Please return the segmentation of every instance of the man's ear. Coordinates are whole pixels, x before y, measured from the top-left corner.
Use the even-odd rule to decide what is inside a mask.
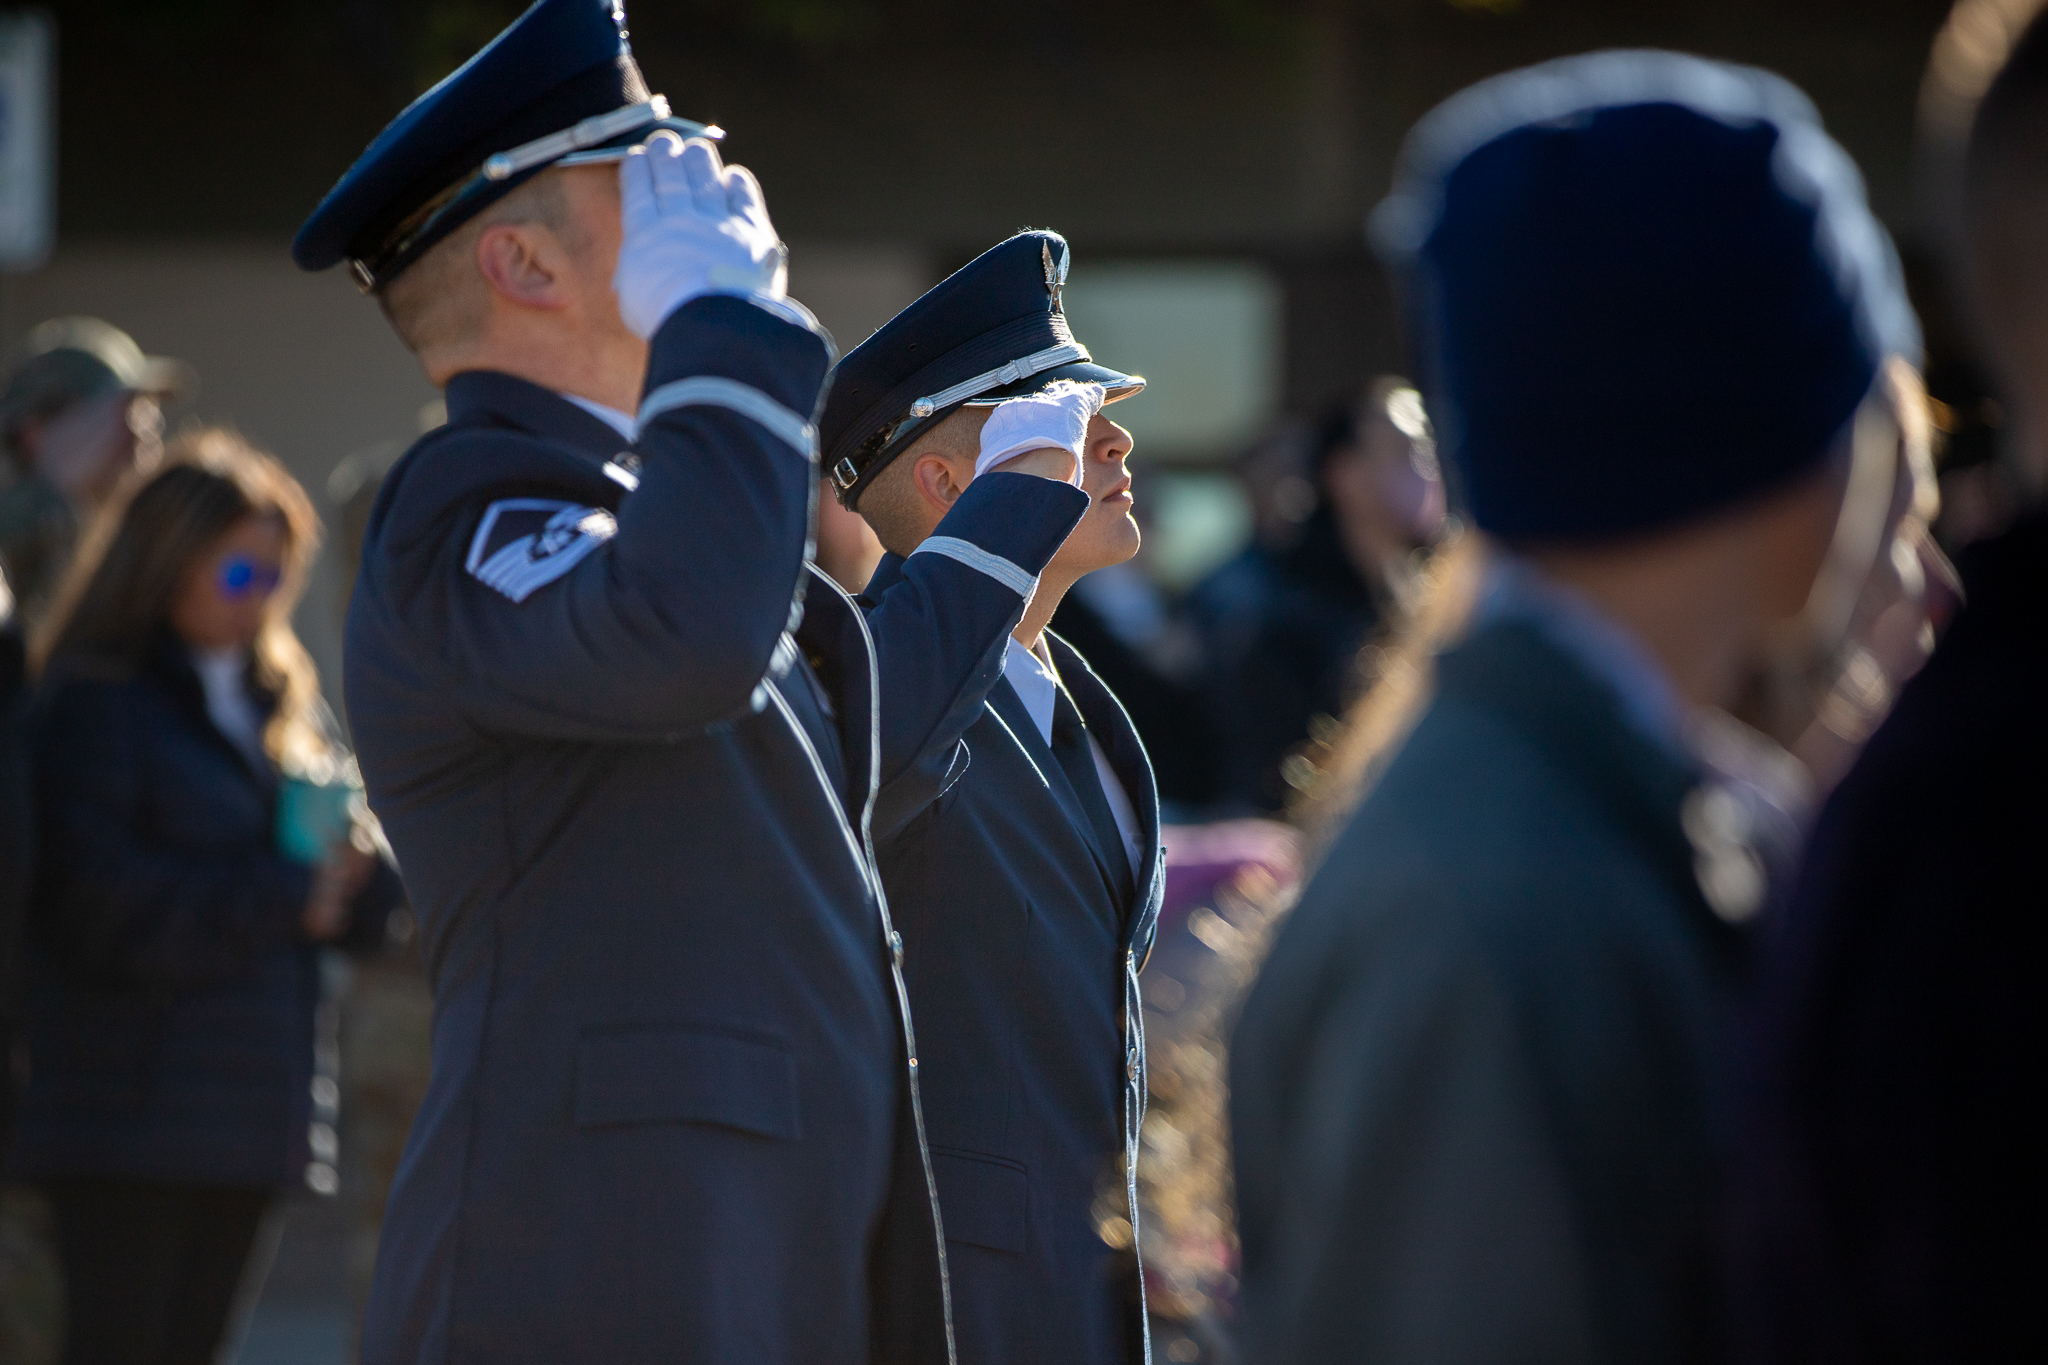
[[[545,310],[559,309],[568,305],[566,262],[552,233],[539,224],[502,223],[486,228],[478,238],[476,259],[480,274],[493,291],[521,307]]]
[[[954,461],[940,454],[930,451],[913,453],[913,481],[925,503],[942,517],[949,511],[965,489],[972,466],[964,478]]]

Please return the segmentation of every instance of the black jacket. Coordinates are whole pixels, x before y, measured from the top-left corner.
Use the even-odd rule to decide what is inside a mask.
[[[300,931],[314,871],[275,852],[276,773],[251,763],[209,720],[201,684],[182,648],[166,637],[139,667],[100,668],[57,661],[37,698],[32,724],[39,848],[28,1000],[31,1078],[21,1105],[13,1170],[25,1179],[78,1175],[245,1187],[296,1185],[306,1173],[319,979],[317,948]],[[381,946],[386,916],[399,897],[396,875],[381,870],[355,902],[348,946]]]
[[[1743,1289],[1752,1358],[1775,1361],[2038,1360],[2048,1356],[2048,1319],[2040,1310],[2048,1269],[2039,1116],[2048,1106],[2048,860],[2048,515],[2038,515],[1961,559],[1968,603],[1825,808],[1783,930],[1772,937],[1755,1014],[1760,1105],[1747,1142]]]
[[[894,1330],[893,1305],[941,1293],[930,1199],[914,1133],[906,1021],[865,837],[879,763],[873,656],[859,612],[804,563],[817,477],[810,426],[830,357],[823,338],[736,297],[687,302],[654,338],[646,391],[677,402],[645,420],[636,443],[552,393],[505,374],[466,372],[448,384],[449,424],[420,441],[387,475],[372,512],[347,630],[347,703],[370,795],[406,870],[435,1001],[433,1075],[388,1206],[362,1342],[366,1363],[715,1361],[855,1365]],[[928,1250],[914,1287],[870,1281],[872,1253],[900,1233]]]
[[[11,1056],[20,1019],[20,960],[25,929],[24,918],[32,876],[30,802],[21,718],[25,686],[24,643],[4,572],[0,572],[0,1165],[4,1165],[9,1147],[15,1099]]]
[[[1696,774],[1636,729],[1611,691],[1530,624],[1487,624],[1438,662],[1438,695],[1339,839],[1281,930],[1236,1028],[1230,1074],[1242,1247],[1245,1359],[1276,1365],[1323,1363],[1717,1362],[1722,1313],[1721,1140],[1727,1105],[1721,1060],[1741,945],[1701,898],[1679,812]]]

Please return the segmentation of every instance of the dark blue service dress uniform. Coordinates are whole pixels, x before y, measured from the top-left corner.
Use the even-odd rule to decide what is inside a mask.
[[[1015,473],[977,478],[918,552],[884,557],[861,597],[881,662],[884,776],[874,826],[881,875],[905,944],[910,999],[927,1026],[920,1045],[924,1114],[943,1212],[958,1358],[982,1365],[1120,1365],[1145,1358],[1142,1298],[1133,1257],[1106,1244],[1095,1227],[1097,1194],[1110,1191],[1136,1228],[1135,1162],[1145,1087],[1138,972],[1152,940],[1164,881],[1157,798],[1148,757],[1120,702],[1066,643],[1048,634],[1049,650],[1072,707],[1108,757],[1141,825],[1137,875],[1113,829],[1101,835],[1068,771],[1096,780],[1051,749],[1002,672],[1008,643],[1040,571],[1087,507],[1086,494],[1058,482]]]
[[[830,351],[822,337],[738,298],[712,296],[685,304],[653,338],[641,435],[630,451],[611,427],[549,392],[501,373],[458,374],[448,385],[449,425],[423,438],[390,473],[372,514],[348,626],[347,699],[367,784],[405,869],[436,999],[432,1081],[392,1192],[363,1339],[364,1361],[856,1362],[893,1358],[870,1306],[872,1252],[929,1268],[911,1296],[939,1297],[931,1208],[907,1119],[905,1034],[892,993],[890,947],[863,840],[876,778],[872,657],[857,611],[804,562],[817,473],[806,446]]]

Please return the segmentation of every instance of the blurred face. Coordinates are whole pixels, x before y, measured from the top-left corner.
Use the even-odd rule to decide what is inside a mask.
[[[250,516],[233,526],[190,566],[172,601],[170,624],[177,635],[193,649],[212,650],[249,646],[260,632],[282,577],[287,541],[283,521],[275,516]]]
[[[154,467],[162,453],[162,414],[156,397],[123,390],[78,403],[40,424],[34,424],[23,433],[37,470],[73,501],[87,507],[97,507],[132,469]]]
[[[1361,420],[1359,444],[1328,459],[1322,478],[1347,544],[1355,554],[1373,560],[1401,554],[1432,542],[1442,531],[1446,512],[1443,486],[1434,460],[1384,412],[1368,411]]]
[[[1129,431],[1099,413],[1091,420],[1082,470],[1082,487],[1092,500],[1080,523],[1055,555],[1051,568],[1077,575],[1129,561],[1139,550],[1141,535],[1133,514],[1132,476],[1126,463],[1134,445]]]

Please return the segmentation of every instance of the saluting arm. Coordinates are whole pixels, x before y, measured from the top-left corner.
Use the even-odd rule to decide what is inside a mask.
[[[815,470],[805,430],[829,361],[823,338],[738,298],[708,296],[685,304],[655,338],[647,388],[650,404],[638,444],[639,484],[616,513],[547,498],[506,498],[477,509],[449,550],[463,557],[461,571],[433,576],[448,586],[446,654],[460,680],[462,708],[485,730],[565,738],[660,738],[684,733],[744,710],[790,620],[802,563]]]
[[[571,505],[518,507],[509,499],[480,510],[467,549],[448,618],[470,713],[482,728],[565,738],[660,738],[683,734],[746,709],[793,614],[816,476],[815,412],[832,357],[830,343],[808,314],[786,299],[783,253],[754,178],[742,168],[722,166],[710,144],[694,139],[672,154],[657,141],[621,165],[623,240],[614,285],[625,325],[650,340],[650,359],[640,414],[638,486],[616,514]],[[545,539],[522,543],[514,531]]]
[[[873,818],[876,837],[886,839],[938,796],[963,769],[956,756],[963,735],[979,716],[989,692],[1002,677],[1006,647],[1044,568],[1087,510],[1089,496],[1070,484],[1030,474],[994,472],[975,477],[930,537],[901,564],[900,577],[881,594],[866,618],[877,652],[881,699],[881,785]]]

